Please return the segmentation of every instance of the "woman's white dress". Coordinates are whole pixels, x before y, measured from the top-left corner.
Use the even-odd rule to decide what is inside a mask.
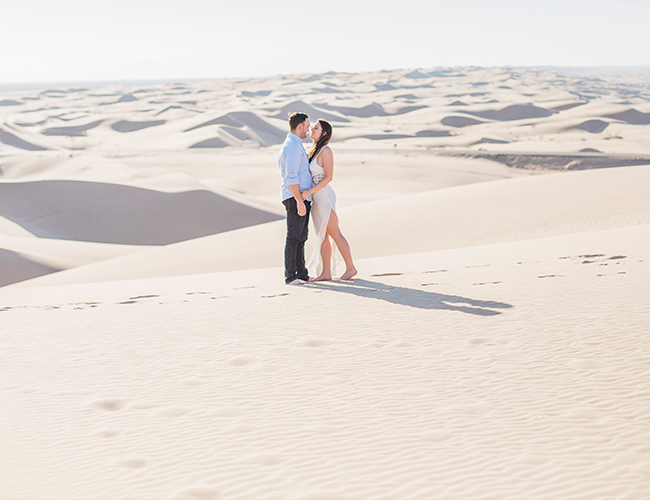
[[[320,275],[323,269],[320,249],[326,236],[326,230],[332,211],[336,212],[336,195],[329,183],[326,186],[313,194],[310,214],[316,237],[316,241],[311,255],[307,262],[306,266],[309,271],[310,276],[316,277]],[[315,186],[325,177],[325,171],[317,161],[323,149],[330,147],[325,145],[311,162],[309,167],[312,176],[312,180]],[[332,273],[336,273],[335,268],[338,261],[336,245],[332,244]]]

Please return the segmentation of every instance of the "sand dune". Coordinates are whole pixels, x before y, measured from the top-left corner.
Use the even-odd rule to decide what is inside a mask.
[[[273,92],[269,90],[263,90],[261,91],[242,91],[241,94],[244,97],[265,97],[271,94]]]
[[[31,238],[35,238],[35,235],[26,230],[22,227],[14,222],[7,219],[3,217],[0,217],[0,237],[4,236],[15,237]]]
[[[85,135],[85,132],[94,128],[100,125],[104,120],[99,120],[83,125],[74,126],[58,127],[48,128],[40,132],[44,135],[55,136],[69,136],[73,137]]]
[[[229,125],[235,127],[243,127],[243,124],[228,114],[202,123],[194,126],[188,129],[184,130],[184,132],[188,132],[199,129],[205,127],[218,124]]]
[[[601,230],[650,223],[650,201],[645,188],[650,180],[650,166],[639,166],[593,170],[513,179],[476,184],[428,192],[351,207],[340,211],[341,224],[358,259],[473,246]],[[26,282],[23,286],[40,286],[156,277],[272,267],[282,262],[283,241],[286,228],[283,220],[155,249],[74,269]],[[379,227],[371,221],[383,221]]]
[[[167,193],[115,184],[75,181],[36,181],[20,183],[0,183],[0,215],[18,224],[38,237],[136,245],[162,245],[279,219],[274,215],[237,203],[208,191],[198,191]]]
[[[507,144],[510,142],[505,140],[482,137],[478,142],[477,140],[476,144]]]
[[[220,130],[227,133],[226,137],[236,138],[235,144],[240,141],[249,140],[254,140],[265,146],[282,142],[287,133],[281,130],[267,122],[255,114],[248,112],[233,112],[194,126],[184,131],[189,132],[206,127],[217,125],[223,125]],[[200,142],[191,147],[224,147],[227,145],[234,145],[232,141],[225,140],[221,138],[216,139],[207,139],[215,144],[223,143],[223,145],[199,146]],[[236,129],[242,129],[240,132]]]
[[[247,112],[234,112],[230,114],[233,119],[244,125],[256,136],[262,141],[263,145],[269,145],[281,143],[284,139],[288,131],[279,129],[253,113]]]
[[[588,103],[587,101],[582,101],[580,102],[574,102],[556,106],[552,109],[557,112],[569,110],[574,108],[580,106],[584,105]]]
[[[358,108],[339,106],[333,106],[325,104],[320,104],[317,106],[330,111],[336,111],[346,116],[351,116],[365,118],[380,116],[386,116],[389,114],[382,108],[381,104],[373,103],[363,107]]]
[[[60,270],[62,268],[56,268],[42,264],[26,255],[14,252],[0,247],[0,269],[3,269],[0,273],[0,286],[4,286],[21,281],[49,274]]]
[[[513,153],[503,152],[497,153],[491,152],[487,153],[477,152],[468,153],[459,151],[446,153],[441,153],[441,155],[464,158],[468,157],[488,159],[514,168],[538,170],[539,169],[561,171],[581,170],[627,166],[646,165],[650,164],[650,156],[620,155],[604,155],[600,151],[590,148],[586,148],[580,152],[568,155],[560,153],[549,154],[541,153]]]
[[[303,82],[307,82],[308,83],[321,80],[321,76],[317,74],[314,74],[304,78],[299,79]]]
[[[609,125],[609,123],[601,120],[588,120],[574,127],[591,133],[599,133],[604,131]]]
[[[26,141],[15,135],[7,131],[0,127],[0,142],[7,145],[20,149],[30,151],[43,151],[47,150],[47,148],[37,145],[31,143]]]
[[[415,136],[418,137],[447,137],[451,135],[449,131],[443,130],[423,130],[416,132]]]
[[[196,148],[200,149],[205,148],[222,148],[234,145],[225,141],[219,137],[215,137],[209,139],[203,140],[188,147],[192,148]]]
[[[140,130],[151,127],[163,125],[166,123],[166,120],[158,120],[141,122],[137,122],[124,120],[121,120],[111,125],[111,128],[119,132],[126,133]]]
[[[540,118],[544,118],[552,115],[553,113],[547,109],[531,105],[512,105],[500,110],[472,111],[460,111],[460,112],[486,119],[501,121],[511,121],[523,119]]]
[[[455,116],[449,116],[442,119],[441,122],[443,125],[456,128],[459,128],[486,123],[472,118]]]
[[[132,245],[114,245],[75,241],[59,240],[44,238],[38,238],[31,234],[27,237],[20,235],[6,235],[4,233],[0,235],[0,287],[62,270],[79,267],[101,261],[143,251],[147,247]]]
[[[480,142],[481,137],[490,136],[474,130],[489,124],[490,133],[508,142],[514,150],[547,150],[551,141],[552,150],[578,152],[587,147],[608,153],[650,153],[650,146],[643,138],[642,127],[647,126],[650,110],[643,85],[633,89],[615,78],[586,79],[533,69],[490,68],[444,68],[429,70],[403,70],[356,74],[338,73],[304,76],[299,75],[250,79],[127,87],[114,85],[99,89],[55,89],[42,93],[7,94],[5,100],[20,100],[23,105],[2,107],[6,125],[29,125],[39,139],[11,133],[27,143],[22,149],[37,147],[78,150],[215,148],[269,146],[283,142],[287,113],[294,111],[307,112],[314,119],[322,116],[341,128],[333,140],[358,148],[377,148],[378,144],[410,148],[453,148],[484,149],[497,148],[498,144]],[[437,122],[455,133],[446,136],[418,136],[414,132],[427,129]],[[604,134],[574,127],[594,120],[613,121]],[[149,124],[140,135],[128,138],[120,128],[131,131],[135,127],[125,123]],[[247,137],[222,130],[218,124],[245,130]],[[451,116],[444,110],[451,106],[462,107],[463,116]],[[108,123],[88,129],[84,127],[101,120]],[[67,126],[61,127],[57,121],[77,120]],[[3,142],[17,143],[12,137]],[[162,115],[167,123],[159,123]],[[519,120],[535,120],[529,124]]]
[[[625,111],[618,113],[607,115],[608,118],[612,118],[618,120],[634,125],[650,125],[650,113],[642,113],[635,109],[630,109]]]
[[[273,117],[282,120],[287,120],[289,114],[293,112],[301,112],[306,113],[315,119],[322,118],[332,122],[341,122],[346,123],[350,121],[350,120],[344,117],[331,114],[316,108],[302,101],[294,101],[282,107]]]

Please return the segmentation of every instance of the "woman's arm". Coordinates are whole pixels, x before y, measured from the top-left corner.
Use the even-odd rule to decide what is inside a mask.
[[[333,180],[333,151],[328,147],[324,147],[319,156],[322,163],[321,165],[325,172],[325,177],[310,189],[302,192],[303,201],[318,191],[323,188]]]

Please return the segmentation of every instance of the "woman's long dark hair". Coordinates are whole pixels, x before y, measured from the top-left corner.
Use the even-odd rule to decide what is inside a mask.
[[[321,124],[322,129],[322,133],[320,137],[314,144],[308,154],[310,163],[314,159],[323,147],[329,143],[332,137],[332,127],[330,123],[323,119],[318,119],[317,122]]]

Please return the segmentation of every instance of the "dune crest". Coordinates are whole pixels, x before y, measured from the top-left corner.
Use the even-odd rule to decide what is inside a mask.
[[[41,146],[36,145],[24,140],[17,136],[7,131],[0,127],[0,142],[9,146],[20,149],[30,151],[44,151],[49,149]]]
[[[504,121],[510,121],[535,118],[543,118],[551,116],[553,112],[541,107],[530,105],[512,105],[500,110],[474,111],[459,111],[459,112],[468,114],[482,118],[491,120]]]
[[[162,245],[279,219],[276,215],[237,203],[209,191],[162,192],[116,184],[78,181],[56,181],[52,180],[21,183],[0,183],[0,214],[39,237],[105,243],[140,245]],[[224,213],[230,214],[227,218],[222,217]]]

